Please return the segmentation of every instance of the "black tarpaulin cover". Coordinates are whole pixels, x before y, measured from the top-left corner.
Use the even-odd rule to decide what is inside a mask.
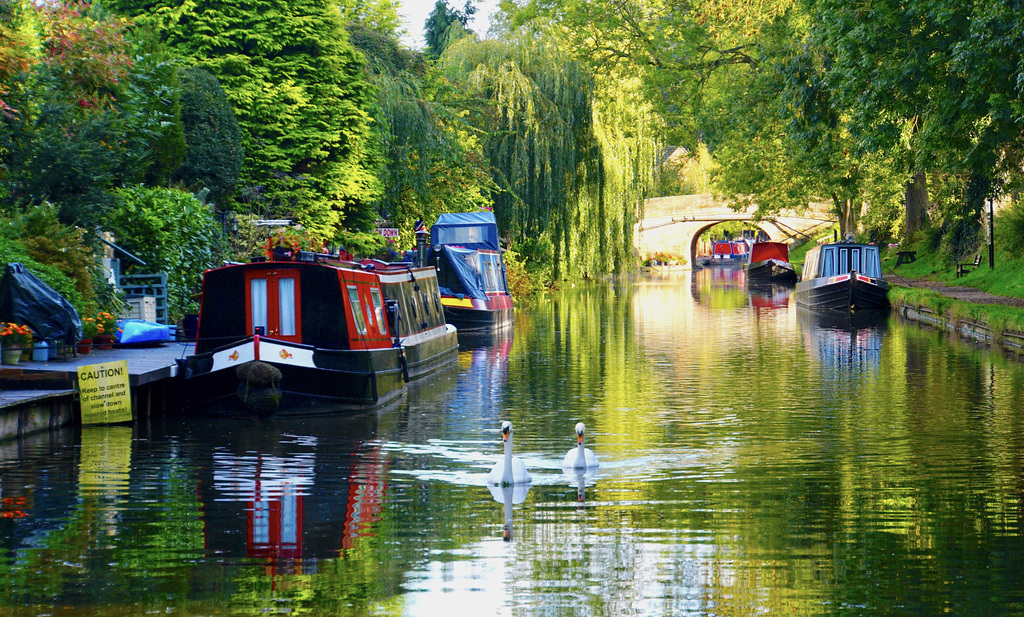
[[[32,329],[35,339],[57,340],[74,345],[82,337],[82,322],[76,310],[62,295],[31,273],[19,263],[9,263],[0,282],[0,321],[27,325]]]

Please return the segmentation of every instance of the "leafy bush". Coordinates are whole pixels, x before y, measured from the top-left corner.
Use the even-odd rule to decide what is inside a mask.
[[[506,275],[510,292],[514,299],[524,299],[534,295],[543,289],[542,281],[532,276],[527,270],[524,263],[516,252],[510,250],[502,254],[506,269]]]
[[[207,207],[189,193],[181,190],[138,186],[117,191],[118,204],[108,225],[108,231],[114,233],[118,245],[147,263],[144,267],[127,261],[123,270],[127,273],[134,271],[149,273],[163,272],[167,274],[168,316],[173,321],[187,313],[198,312],[198,303],[192,299],[192,293],[200,289],[203,272],[220,261],[215,249],[219,244],[221,227]]]
[[[65,226],[58,221],[58,209],[51,204],[45,203],[30,209],[10,223],[24,241],[24,245],[29,255],[37,262],[54,266],[70,279],[76,290],[87,304],[94,304],[97,299],[96,284],[102,285],[101,277],[98,271],[95,255],[84,239],[85,229]]]

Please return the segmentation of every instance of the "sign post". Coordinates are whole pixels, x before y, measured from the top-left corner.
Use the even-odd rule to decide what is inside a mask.
[[[127,361],[120,361],[78,367],[78,376],[79,394],[83,425],[128,422],[133,419]]]

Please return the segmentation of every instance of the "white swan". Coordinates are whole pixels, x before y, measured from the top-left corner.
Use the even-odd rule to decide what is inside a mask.
[[[532,479],[521,458],[512,456],[512,437],[513,431],[511,422],[503,421],[501,430],[504,447],[504,457],[495,464],[488,475],[488,484],[506,486],[531,483]]]
[[[595,468],[600,466],[597,458],[593,451],[585,447],[585,427],[584,423],[580,422],[576,424],[575,429],[577,436],[577,447],[570,449],[565,456],[562,463],[562,467],[575,469],[586,468]]]

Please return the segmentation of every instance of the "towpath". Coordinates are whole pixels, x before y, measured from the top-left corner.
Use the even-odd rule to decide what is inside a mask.
[[[999,304],[1024,309],[1024,298],[1019,298],[995,295],[971,287],[947,285],[941,282],[923,278],[905,278],[892,272],[884,274],[883,279],[891,284],[909,287],[925,288],[957,300],[979,304]]]

